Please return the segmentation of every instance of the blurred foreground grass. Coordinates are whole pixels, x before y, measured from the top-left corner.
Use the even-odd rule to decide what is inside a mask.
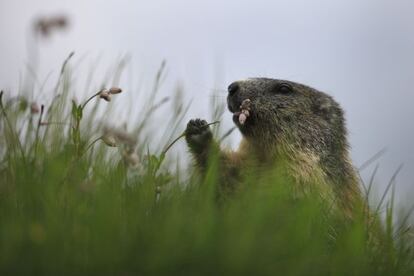
[[[384,234],[374,242],[368,242],[368,230],[362,218],[350,223],[332,216],[316,195],[294,200],[290,195],[288,180],[270,176],[259,180],[254,175],[243,191],[221,204],[217,204],[215,191],[217,173],[220,168],[213,158],[205,178],[190,177],[191,169],[183,171],[175,168],[174,160],[165,156],[163,150],[185,126],[183,119],[188,109],[178,96],[173,101],[168,130],[156,130],[163,133],[164,140],[159,148],[151,153],[147,142],[154,138],[146,126],[153,123],[151,117],[166,100],[156,101],[156,95],[163,72],[163,65],[156,77],[153,92],[143,104],[143,115],[133,128],[104,129],[104,124],[97,119],[98,105],[109,98],[125,96],[112,94],[109,90],[81,103],[70,100],[71,80],[65,61],[51,101],[47,106],[38,106],[25,96],[13,98],[1,92],[0,136],[0,275],[64,275],[71,274],[128,275],[155,274],[234,275],[414,275],[412,241],[406,234],[405,220],[399,226],[394,223],[392,203],[388,204],[384,225]],[[221,115],[222,108],[216,106],[215,119]]]

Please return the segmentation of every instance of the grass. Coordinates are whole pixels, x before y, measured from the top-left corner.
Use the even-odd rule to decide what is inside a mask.
[[[164,75],[164,63],[156,75],[152,92],[142,104],[142,114],[132,128],[115,129],[107,128],[104,132],[105,117],[113,113],[100,109],[105,103],[109,108],[112,103],[100,98],[103,85],[90,94],[94,98],[79,103],[70,100],[71,88],[70,55],[62,67],[60,76],[49,105],[35,108],[26,95],[14,99],[2,91],[0,102],[0,275],[76,275],[83,274],[114,275],[184,275],[234,275],[414,275],[412,244],[406,218],[396,226],[392,199],[385,207],[387,211],[383,224],[383,233],[374,241],[369,241],[369,231],[362,214],[352,223],[340,219],[329,212],[329,208],[317,196],[310,195],[305,198],[293,199],[289,189],[289,181],[277,175],[259,179],[255,174],[247,179],[243,190],[226,201],[218,204],[216,197],[217,178],[219,166],[213,155],[205,178],[193,176],[191,168],[180,170],[169,149],[172,142],[186,126],[184,120],[189,105],[179,98],[180,90],[167,108],[168,99],[155,100]],[[166,125],[174,127],[158,128],[156,134],[150,126],[154,121],[153,117],[163,106],[170,115]],[[157,148],[150,149],[149,142],[162,134],[165,138]],[[224,108],[215,105],[213,120],[219,120]],[[214,125],[217,138],[223,136],[219,128]],[[384,210],[383,197],[377,211]],[[182,151],[178,157],[184,158],[188,154]],[[112,97],[125,97],[121,94]]]

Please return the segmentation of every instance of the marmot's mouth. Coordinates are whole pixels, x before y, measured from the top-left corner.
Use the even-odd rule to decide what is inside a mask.
[[[233,114],[233,121],[239,128],[241,127],[245,127],[245,125],[253,118],[249,118],[251,114],[251,100],[249,99],[244,99],[239,106],[238,110],[235,110],[235,108],[230,108],[233,106],[229,106],[229,109]]]
[[[241,113],[240,111],[236,111],[238,112],[234,112],[232,118],[233,122],[238,126],[242,126],[239,121],[239,117]]]

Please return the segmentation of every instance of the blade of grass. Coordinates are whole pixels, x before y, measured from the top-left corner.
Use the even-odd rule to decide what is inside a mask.
[[[378,212],[380,209],[385,199],[386,195],[387,195],[389,190],[393,184],[397,176],[403,167],[403,164],[401,164],[394,173],[391,178],[377,206],[375,210],[374,214],[378,214]]]
[[[382,149],[361,165],[359,166],[358,170],[361,171],[363,170],[386,153],[387,149],[385,148]]]

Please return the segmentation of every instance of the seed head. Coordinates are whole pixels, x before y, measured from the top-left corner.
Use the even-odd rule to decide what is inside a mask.
[[[123,158],[125,162],[129,167],[134,168],[138,168],[140,164],[140,160],[138,154],[134,151],[136,150],[128,149],[130,150],[125,150],[123,153]]]
[[[32,103],[30,107],[31,113],[32,114],[36,114],[40,112],[40,109],[37,103]]]
[[[241,110],[250,110],[251,102],[251,100],[250,99],[247,99],[243,100],[243,101],[240,107]]]
[[[107,139],[107,141],[111,141],[113,142],[108,144],[112,144],[123,145],[129,149],[134,149],[136,145],[137,141],[131,135],[126,132],[125,131],[109,127],[104,127],[103,132],[102,139]]]
[[[112,95],[121,93],[122,91],[122,89],[117,87],[113,87],[109,89],[109,94],[113,94]]]
[[[110,102],[111,100],[111,94],[106,90],[102,90],[99,94],[99,96],[100,98],[106,100],[104,101]]]
[[[116,147],[116,138],[112,135],[110,133],[106,133],[101,137],[103,138],[101,138],[104,143],[108,146],[112,147]]]
[[[241,125],[244,125],[247,119],[250,115],[250,111],[249,113],[251,106],[250,108],[251,103],[250,99],[245,99],[240,106],[240,112],[238,120]]]
[[[52,18],[49,23],[57,28],[63,28],[67,27],[68,23],[68,19],[66,17],[62,16],[57,16],[59,17]]]
[[[240,113],[239,117],[238,119],[240,124],[243,125],[244,125],[245,121],[246,123],[247,117],[244,113]]]
[[[43,37],[46,37],[50,35],[53,31],[57,30],[61,30],[65,29],[68,25],[68,19],[64,16],[53,16],[55,17],[47,18],[44,17],[39,19],[34,23],[35,30],[39,32]]]

